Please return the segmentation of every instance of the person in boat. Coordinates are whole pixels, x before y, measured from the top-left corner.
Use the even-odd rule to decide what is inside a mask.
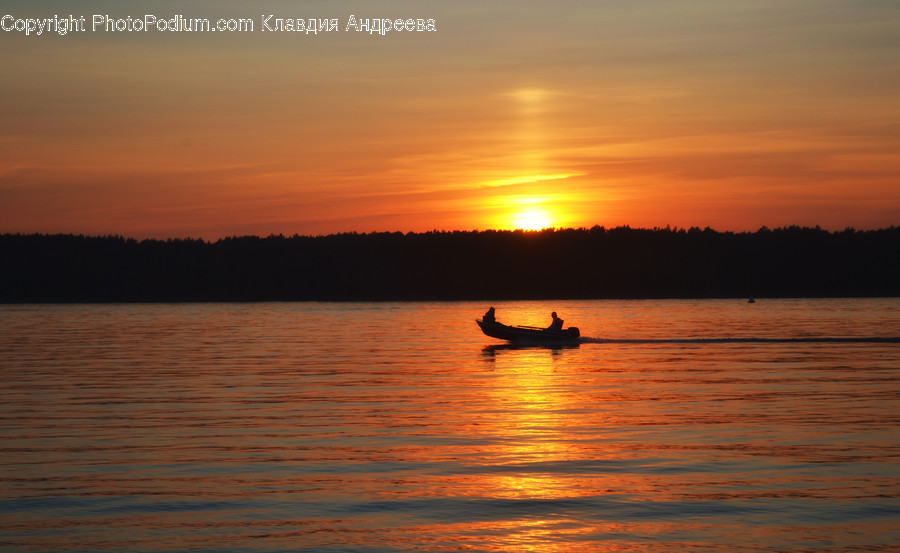
[[[552,319],[551,325],[546,329],[553,331],[561,331],[563,328],[563,320],[556,315],[558,314],[554,311],[551,315]]]
[[[486,322],[492,323],[496,322],[495,315],[495,309],[492,305],[483,317],[483,321]]]

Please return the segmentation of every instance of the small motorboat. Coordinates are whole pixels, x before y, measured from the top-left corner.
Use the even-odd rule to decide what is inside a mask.
[[[518,344],[575,344],[580,343],[580,332],[577,326],[559,330],[551,330],[543,328],[526,326],[511,326],[496,322],[485,321],[477,318],[476,322],[484,334],[490,337],[508,341]]]

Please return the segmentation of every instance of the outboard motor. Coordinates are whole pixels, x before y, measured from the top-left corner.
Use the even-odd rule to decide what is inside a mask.
[[[568,327],[567,332],[571,337],[575,338],[580,337],[580,330],[576,327]]]

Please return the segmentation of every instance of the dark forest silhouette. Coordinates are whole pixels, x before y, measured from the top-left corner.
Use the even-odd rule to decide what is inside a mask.
[[[0,235],[0,302],[248,301],[285,300],[491,300],[514,299],[780,297],[900,296],[900,227],[869,231],[846,230],[834,233],[817,228],[790,227],[743,233],[719,232],[709,229],[644,229],[597,227],[538,231],[455,231],[451,232],[342,234],[313,237],[305,236],[233,237],[211,242],[191,239],[137,240],[115,236],[97,237],[66,235]]]

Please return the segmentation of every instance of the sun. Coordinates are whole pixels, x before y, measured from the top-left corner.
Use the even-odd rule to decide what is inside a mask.
[[[545,209],[538,207],[530,207],[518,212],[513,215],[513,221],[515,228],[532,231],[539,230],[553,226],[553,222],[551,216]]]

